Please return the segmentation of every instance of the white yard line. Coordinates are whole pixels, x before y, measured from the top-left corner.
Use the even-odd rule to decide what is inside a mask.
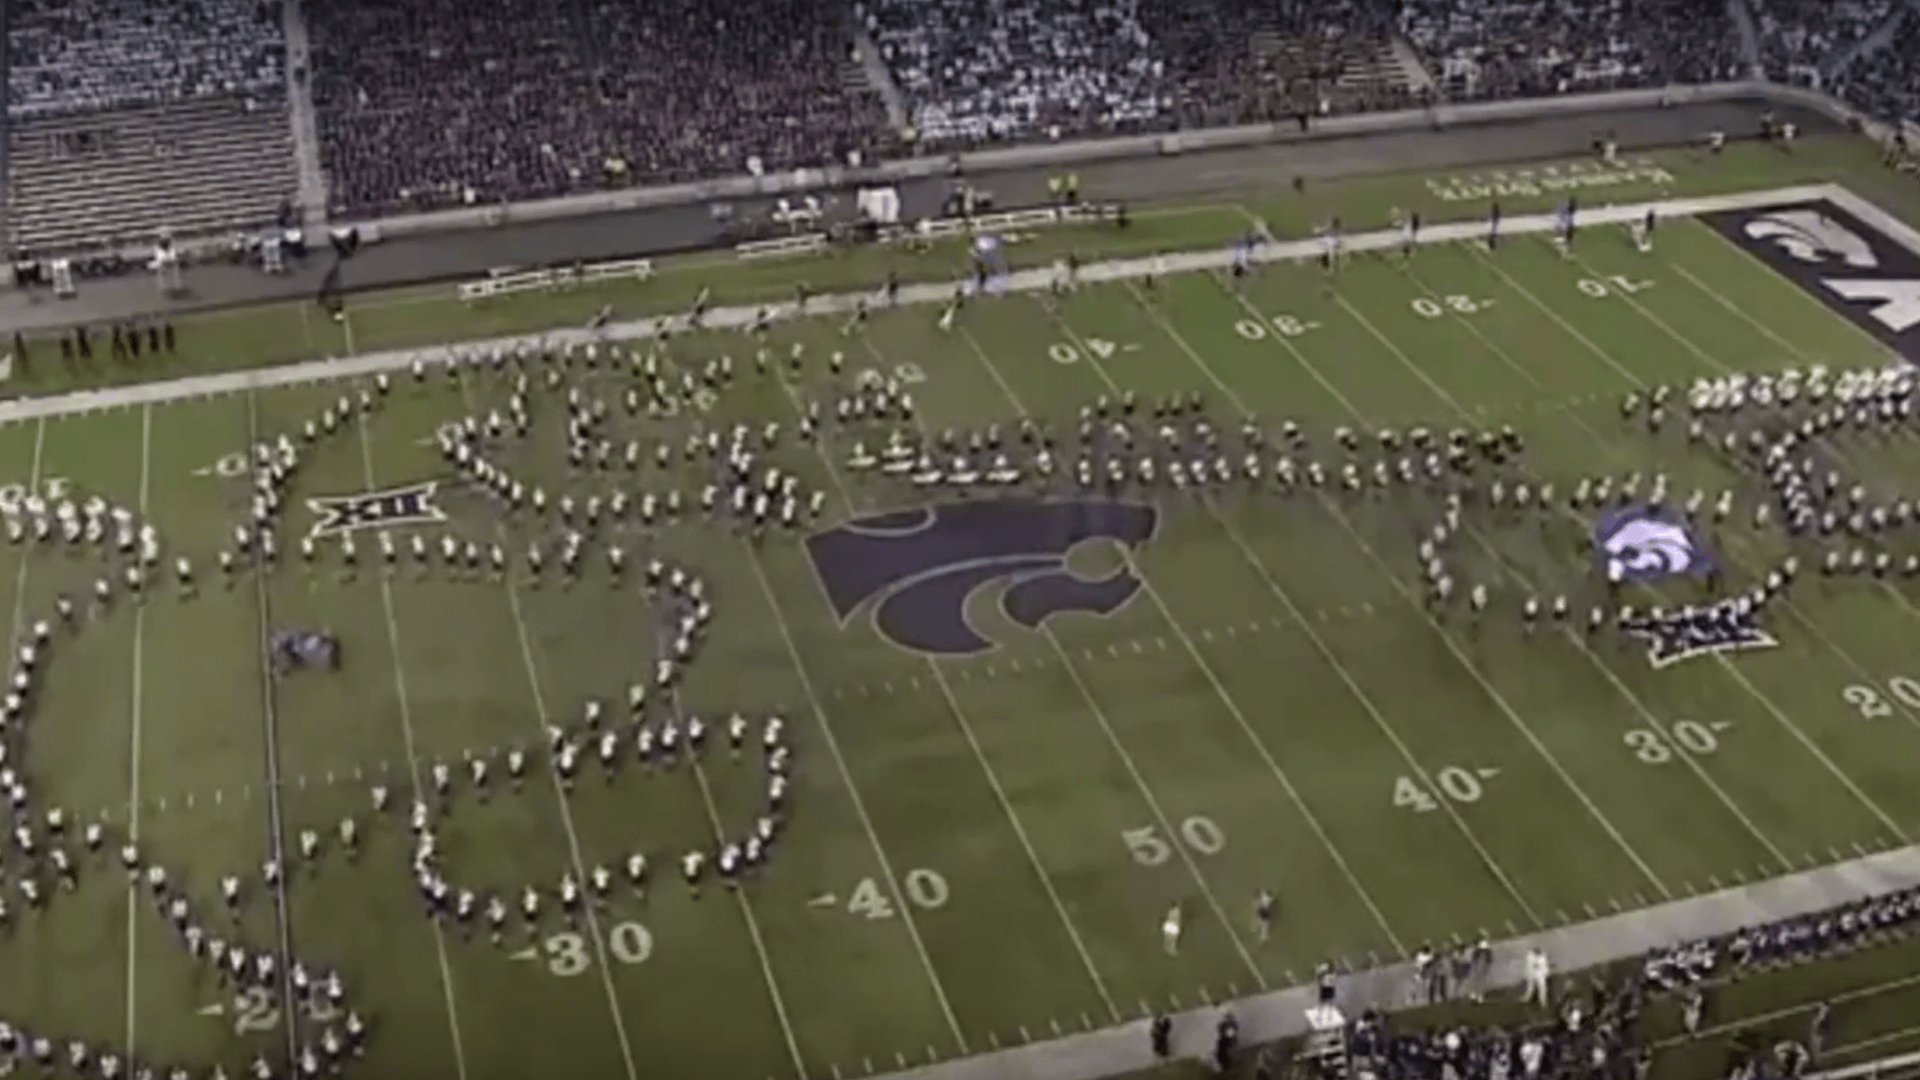
[[[1222,515],[1214,515],[1245,561],[1287,611],[1308,640],[1417,777],[1431,790],[1441,790],[1431,774],[1365,691],[1356,676],[1345,665],[1245,539]],[[1535,927],[1545,924],[1510,875],[1472,829],[1453,800],[1443,798],[1436,801],[1485,866]],[[1179,331],[1137,291],[1132,294],[1140,307],[1215,386],[1225,394],[1233,407],[1244,415],[1256,415]]]
[[[353,352],[349,323],[347,342],[350,355],[279,366],[0,402],[0,423],[209,396],[402,371],[418,359],[437,364],[455,347],[471,351],[586,344],[598,340],[625,341],[656,337],[663,327],[677,328],[682,322],[676,314],[621,321],[596,330],[573,327],[361,354]],[[1582,218],[1594,224],[1640,221],[1650,209],[1674,217],[1830,198],[1877,224],[1890,218],[1835,184],[1802,186],[1688,199],[1666,199],[1587,210]],[[1234,259],[1231,251],[1213,249],[1099,261],[1081,268],[1079,279],[1088,284],[1135,279],[1151,274],[1184,273],[1223,269]],[[708,313],[704,324],[713,330],[750,326],[764,309],[780,320],[795,317],[795,304],[727,306]],[[1322,248],[1316,239],[1267,244],[1255,257],[1260,262],[1293,262],[1316,257]],[[1421,244],[1450,243],[1481,238],[1486,228],[1480,221],[1434,225],[1422,231]],[[807,305],[812,315],[846,315],[873,297],[869,290],[814,297]],[[1398,249],[1405,240],[1400,230],[1349,235],[1344,246],[1349,253]],[[953,297],[953,282],[902,286],[900,304],[944,304]],[[1053,271],[1049,266],[1009,274],[1002,291],[1029,292],[1050,288]],[[1502,226],[1505,236],[1550,232],[1557,220],[1551,213],[1508,217]],[[1920,252],[1920,238],[1894,221],[1887,231]]]
[[[1369,891],[1365,887],[1288,774],[1276,760],[1181,623],[1177,619],[1136,560],[1129,556],[1126,564],[1165,622],[1281,787],[1398,954],[1406,954],[1406,947]],[[1118,737],[1117,732],[1070,661],[1064,649],[1050,628],[1042,630],[1066,667],[1088,705],[1119,752],[1169,837],[1176,835]],[[1170,843],[1181,854],[1242,958],[1259,977],[1259,968],[1220,903],[1181,843]],[[1034,416],[1003,377],[989,354],[965,327],[957,327],[960,336],[1020,416],[1030,419]],[[1082,354],[1094,362],[1103,380],[1113,385],[1084,341],[1075,340]]]
[[[274,668],[268,647],[272,636],[269,602],[268,568],[262,564],[253,570],[258,620],[265,778],[268,801],[268,856],[280,870],[272,892],[278,924],[279,969],[284,972],[292,970],[291,912],[287,896],[287,882],[290,874],[284,855],[284,821],[280,797],[278,726]],[[288,1061],[298,1060],[298,1021],[291,979],[282,979],[280,1009],[285,1032]],[[252,448],[261,442],[256,394],[247,394],[247,459],[258,469]]]
[[[380,578],[380,590],[385,627],[388,634],[394,685],[409,775],[415,792],[420,793],[430,790],[422,773],[412,717],[411,701],[401,654],[399,627],[390,579],[383,570],[376,570]],[[468,1072],[452,974],[444,935],[439,920],[430,920],[457,1076],[461,1080],[466,1080]],[[377,486],[370,445],[371,441],[364,413],[356,413],[364,480],[371,490]]]
[[[1908,840],[1908,833],[1884,808],[1863,789],[1849,772],[1843,768],[1776,702],[1756,685],[1723,653],[1714,653],[1711,658],[1738,683],[1886,828],[1903,843]],[[1626,291],[1617,294],[1621,300],[1710,367],[1725,375],[1736,373]],[[1590,275],[1597,274],[1591,266],[1569,248],[1569,258]],[[1844,660],[1851,660],[1845,653],[1835,651]]]
[[[1388,583],[1435,632],[1437,638],[1566,787],[1585,810],[1663,898],[1672,896],[1670,889],[1546,745],[1530,725],[1460,647],[1451,634],[1441,627],[1341,513],[1334,515],[1364,553],[1380,567]],[[1441,399],[1471,421],[1471,414],[1427,375],[1367,318],[1336,294],[1336,299],[1352,317]],[[1378,426],[1334,385],[1291,340],[1281,335],[1268,336],[1289,352],[1302,369],[1358,421],[1371,429]],[[1217,282],[1222,291],[1255,316],[1259,314],[1241,295],[1225,283]]]
[[[628,1080],[639,1080],[639,1072],[618,993],[612,978],[612,962],[605,935],[593,905],[584,905],[586,924],[595,949],[598,968]],[[544,740],[546,732],[555,726],[542,685],[530,631],[524,615],[518,589],[509,574],[505,580],[505,592],[535,710],[533,717],[536,733]],[[588,874],[576,823],[553,756],[548,754],[546,761],[553,794],[568,845],[570,861],[576,881],[587,882]],[[464,400],[470,401],[464,374],[459,377]],[[505,539],[505,527],[496,523],[496,535]],[[369,451],[368,484],[374,485]],[[350,321],[346,326],[350,341]],[[383,577],[383,589],[388,588]]]
[[[733,888],[734,892],[754,949],[784,1043],[799,1080],[808,1080],[809,1075],[794,1026],[770,958],[770,954],[752,907],[742,888]],[[729,842],[704,766],[698,757],[690,754],[692,769],[706,812],[717,842]]]
[[[743,541],[751,567],[771,612],[801,687],[855,811],[892,894],[895,908],[900,911],[922,966],[956,1043],[963,1055],[972,1052],[913,916],[899,885],[900,878],[895,872],[834,732],[826,710],[807,673],[794,634],[752,543]]]
[[[1040,883],[1107,1012],[1110,1022],[1121,1022],[1121,1016],[1109,988],[1014,805],[984,749],[967,714],[937,661],[930,655],[924,658],[930,675],[946,703],[1037,878]],[[823,437],[810,441],[849,515],[857,518],[861,512]],[[806,411],[791,385],[782,377],[782,387],[797,419],[804,418]],[[886,360],[863,334],[862,340],[871,355],[884,366]]]
[[[146,600],[137,599],[134,614],[130,717],[129,813],[128,840],[137,847],[140,839],[144,676],[144,638],[146,619]],[[126,1050],[129,1055],[135,1054],[137,1026],[137,887],[130,882],[128,896],[127,939]],[[140,466],[137,500],[138,519],[144,524],[149,520],[153,406],[149,404],[142,408]]]
[[[1785,871],[1794,870],[1794,864],[1757,823],[1719,783],[1698,759],[1631,687],[1598,655],[1581,634],[1569,630],[1565,636],[1596,670],[1636,712],[1645,725],[1667,743],[1670,749]],[[1539,384],[1530,371],[1462,312],[1442,303],[1442,309],[1450,313],[1450,319],[1474,337],[1520,378],[1538,388]],[[1600,446],[1613,447],[1613,442],[1576,413],[1570,416],[1571,422],[1583,430]],[[1411,267],[1407,266],[1403,270],[1410,283],[1432,300],[1440,302],[1439,294],[1427,285]],[[1475,537],[1491,552],[1492,548],[1476,528]],[[1563,508],[1556,511],[1562,516],[1568,516]]]

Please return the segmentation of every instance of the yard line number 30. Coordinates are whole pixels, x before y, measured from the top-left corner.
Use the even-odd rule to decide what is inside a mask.
[[[572,977],[584,973],[592,964],[586,940],[577,932],[568,931],[548,936],[542,944],[548,971],[555,976]],[[624,965],[638,965],[650,958],[654,944],[653,936],[643,925],[632,921],[621,921],[609,927],[606,940],[607,952],[616,963]]]

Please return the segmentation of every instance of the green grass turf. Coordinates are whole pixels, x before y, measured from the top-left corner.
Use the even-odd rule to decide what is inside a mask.
[[[1062,618],[1036,636],[981,613],[1003,647],[974,661],[920,660],[830,615],[800,548],[687,526],[664,530],[659,548],[705,570],[720,606],[715,639],[687,688],[691,708],[784,712],[798,744],[797,817],[765,876],[740,895],[691,898],[668,874],[668,858],[751,814],[755,769],[723,759],[561,797],[543,779],[485,806],[463,799],[444,830],[453,878],[505,888],[647,848],[660,882],[645,902],[619,904],[580,942],[548,941],[527,961],[431,928],[413,903],[398,821],[370,831],[365,864],[299,874],[290,888],[295,953],[341,965],[380,1032],[366,1073],[386,1077],[625,1076],[657,1071],[748,1077],[860,1075],[1294,982],[1327,957],[1358,964],[1483,931],[1501,935],[1879,849],[1920,828],[1920,801],[1903,763],[1920,718],[1892,681],[1920,676],[1904,641],[1917,611],[1900,590],[1807,583],[1775,626],[1782,648],[1653,673],[1639,655],[1490,627],[1476,637],[1431,626],[1413,602],[1410,514],[1388,505],[1318,509],[1234,500],[1170,504],[1139,564],[1149,588],[1110,619]],[[1884,362],[1881,348],[1698,223],[1671,220],[1647,257],[1615,230],[1594,230],[1571,263],[1528,237],[1487,258],[1464,246],[1423,250],[1410,267],[1360,258],[1329,288],[1315,269],[1276,266],[1239,296],[1206,274],[1080,292],[1052,310],[1027,295],[980,303],[946,336],[925,308],[880,315],[852,342],[818,322],[780,327],[773,348],[804,342],[815,359],[797,386],[748,374],[704,416],[647,423],[648,438],[735,419],[792,418],[793,400],[830,392],[819,355],[837,347],[883,371],[914,365],[924,420],[935,428],[1070,413],[1100,393],[1202,391],[1225,417],[1241,409],[1311,425],[1514,423],[1546,476],[1665,469],[1680,490],[1733,482],[1680,439],[1622,428],[1616,402],[1629,385],[1821,361],[1843,367]],[[31,772],[42,797],[125,826],[204,894],[220,874],[257,868],[268,848],[262,625],[331,627],[348,643],[347,671],[285,679],[271,699],[286,837],[367,810],[367,788],[472,750],[523,743],[646,670],[653,624],[637,599],[594,574],[574,589],[303,569],[293,559],[264,581],[118,607],[59,659],[36,725]],[[227,1003],[113,874],[98,874],[6,943],[0,1014],[177,1060],[229,1062],[284,1044],[284,1019]],[[172,546],[206,564],[243,508],[244,486],[216,468],[255,433],[295,429],[346,387],[325,385],[0,426],[1,479],[92,494],[149,510]],[[338,329],[285,311],[219,316],[182,328],[196,369],[349,350],[441,340],[581,316],[599,297],[539,298],[468,312],[441,301],[363,300]],[[403,379],[379,418],[314,455],[296,497],[354,492],[441,473],[426,440],[447,419],[503,400],[505,385],[479,375],[416,389]],[[1576,528],[1504,531],[1474,573],[1574,589]],[[0,603],[31,618],[91,580],[88,561],[5,552]],[[1808,175],[1802,160],[1745,148],[1717,161],[1674,155],[1675,192],[1744,188]],[[1405,177],[1249,205],[1297,226],[1353,199],[1349,228],[1419,198]],[[826,460],[788,451],[781,460],[858,510],[887,504],[889,493],[836,472],[847,442],[837,436]],[[1911,482],[1920,454],[1895,441],[1846,447],[1857,467],[1887,486]],[[636,311],[697,289],[757,285],[695,268],[618,298]],[[1239,226],[1234,211],[1154,235],[1166,247],[1211,243]],[[558,489],[567,476],[550,423],[519,466]],[[1776,541],[1735,531],[1722,552],[1740,576],[1778,552]],[[1187,906],[1190,932],[1179,957],[1163,954],[1154,926],[1172,902]],[[1254,939],[1249,901],[1264,886],[1282,897],[1272,940]],[[737,335],[680,341],[676,361],[751,350]],[[450,493],[446,506],[470,536],[494,528],[482,507]],[[1842,694],[1868,686],[1888,707],[1869,719]],[[273,910],[249,907],[250,938],[273,941]],[[28,387],[121,371],[68,374],[41,364]]]

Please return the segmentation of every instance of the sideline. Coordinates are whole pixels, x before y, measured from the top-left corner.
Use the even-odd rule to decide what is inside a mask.
[[[578,327],[307,361],[282,366],[19,399],[0,403],[0,424],[151,405],[408,370],[416,360],[439,364],[456,352],[477,353],[614,341],[644,340],[685,328],[684,316],[673,314],[615,323],[596,330]],[[1633,222],[1651,211],[1674,217],[1825,199],[1837,202],[1920,252],[1920,235],[1837,184],[1788,187],[1715,196],[1656,200],[1584,210],[1581,220],[1588,224]],[[1082,266],[1078,278],[1084,284],[1123,281],[1158,274],[1219,270],[1232,264],[1233,251],[1221,249],[1107,260]],[[718,330],[748,327],[763,310],[778,321],[801,316],[795,304],[789,300],[764,306],[734,305],[709,311],[704,325]],[[1321,241],[1311,238],[1264,245],[1254,256],[1261,263],[1307,261],[1321,254]],[[1418,239],[1422,245],[1478,240],[1485,235],[1485,222],[1466,221],[1429,226]],[[824,294],[808,302],[807,316],[850,314],[859,303],[872,301],[872,292]],[[900,305],[950,302],[960,286],[955,283],[919,283],[900,288]],[[996,283],[992,291],[1038,291],[1052,284],[1052,267],[1021,269]],[[1397,229],[1346,236],[1343,247],[1349,253],[1396,249],[1405,239]],[[1503,236],[1550,232],[1556,222],[1553,213],[1514,216],[1502,221]]]
[[[1534,947],[1545,950],[1559,975],[1638,957],[1656,948],[1731,933],[1750,925],[1801,916],[1878,894],[1920,886],[1920,844],[1761,882],[1668,902],[1639,910],[1496,943],[1487,990],[1510,990],[1522,986],[1525,954]],[[1126,1025],[888,1074],[888,1080],[1093,1080],[1155,1067],[1145,1017]],[[1315,986],[1300,986],[1173,1015],[1173,1057],[1205,1060],[1211,1054],[1215,1024],[1227,1008],[1239,1019],[1244,1044],[1258,1044],[1299,1035],[1307,1031],[1306,1010],[1317,1003]],[[1336,1003],[1350,1018],[1369,1008],[1403,1008],[1415,1003],[1416,970],[1410,961],[1340,977]]]

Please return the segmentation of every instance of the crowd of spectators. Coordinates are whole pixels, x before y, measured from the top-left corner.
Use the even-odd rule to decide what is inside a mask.
[[[1177,119],[1181,127],[1270,121],[1294,115],[1405,105],[1407,80],[1397,71],[1388,79],[1370,78],[1371,68],[1390,56],[1391,10],[1376,0],[1261,0],[1237,3],[1184,0],[1143,0],[1142,17],[1159,46],[1170,76]]]
[[[1763,68],[1770,79],[1818,87],[1823,85],[1828,69],[1881,25],[1904,0],[1749,0],[1757,30]]]
[[[1152,125],[1168,106],[1164,65],[1131,0],[862,0],[856,11],[907,102],[916,139],[930,145],[1013,139],[1030,134],[1112,132]]]
[[[8,115],[20,119],[152,105],[219,94],[264,100],[284,99],[284,28],[278,2],[266,0],[10,0]]]
[[[1721,0],[1490,0],[1464,3],[1459,0],[1403,0],[1400,27],[1449,97],[1517,97],[1738,78],[1744,74],[1741,40]]]
[[[646,4],[561,0],[332,0],[306,6],[313,52],[312,91],[334,214],[352,216],[556,196],[604,186],[736,174],[755,166],[771,171],[820,166],[854,151],[871,151],[886,129],[878,100],[846,81],[851,52],[850,26],[806,0],[659,0]]]
[[[1908,13],[1886,46],[1863,56],[1841,72],[1833,89],[1862,111],[1883,121],[1920,123],[1920,13]]]
[[[1835,956],[1902,936],[1920,926],[1920,891],[1905,890],[1649,954],[1639,966],[1566,979],[1551,1015],[1522,1025],[1451,1023],[1436,1027],[1410,1024],[1380,1011],[1370,1011],[1353,1021],[1349,1049],[1362,1075],[1399,1080],[1504,1077],[1615,1077],[1629,1075],[1656,1053],[1657,1036],[1668,1034],[1642,1022],[1647,1004],[1657,998],[1678,1002],[1683,1034],[1692,1034],[1713,1016],[1706,997],[1728,981],[1760,972]],[[1830,1035],[1831,1011],[1820,1005],[1807,1010],[1797,1038],[1748,1041],[1734,1024],[1725,1069],[1714,1075],[1764,1078],[1798,1076],[1802,1066],[1818,1063]]]

